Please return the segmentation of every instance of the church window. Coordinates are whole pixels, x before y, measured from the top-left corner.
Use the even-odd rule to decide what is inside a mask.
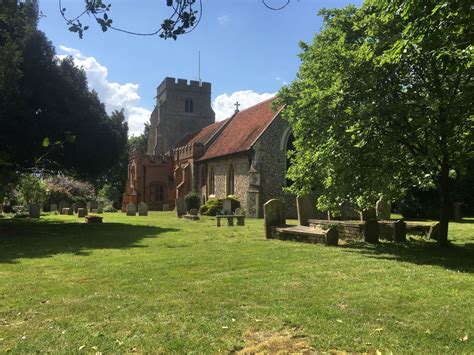
[[[189,98],[185,99],[185,112],[193,113],[193,100]]]
[[[234,168],[232,164],[231,164],[229,168],[227,179],[227,195],[233,195],[235,194],[234,181]]]
[[[215,193],[215,177],[214,170],[212,167],[209,172],[209,193],[210,195],[214,195]]]
[[[159,184],[151,186],[150,193],[150,201],[153,202],[160,202],[164,201],[164,190],[163,185]]]

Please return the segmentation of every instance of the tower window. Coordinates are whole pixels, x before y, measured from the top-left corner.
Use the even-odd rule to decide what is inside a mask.
[[[193,100],[189,98],[187,99],[185,99],[185,112],[187,112],[192,113],[193,111]]]

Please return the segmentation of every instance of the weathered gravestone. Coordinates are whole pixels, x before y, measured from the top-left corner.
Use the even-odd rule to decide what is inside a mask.
[[[224,214],[232,214],[232,200],[228,198],[224,198],[226,199],[223,199],[222,203],[223,209],[222,207],[223,213]]]
[[[34,203],[29,205],[29,218],[40,218],[40,208],[39,204],[36,204]]]
[[[148,205],[144,202],[140,202],[138,205],[138,212],[139,216],[147,216],[148,214]]]
[[[78,208],[77,213],[78,213],[78,217],[80,218],[84,218],[87,214],[87,209],[85,208]]]
[[[127,207],[126,212],[127,216],[135,216],[137,212],[135,204],[134,204],[131,202],[127,204]]]
[[[177,215],[179,218],[187,213],[187,207],[185,202],[184,197],[180,197],[176,199],[175,203]]]
[[[364,237],[364,241],[368,243],[377,243],[379,240],[379,234],[380,232],[379,225],[376,219],[371,218],[365,221],[363,228]]]
[[[381,196],[379,200],[376,203],[376,215],[378,220],[390,220],[391,214],[391,203],[383,196]]]
[[[70,208],[62,208],[61,213],[63,215],[69,215],[69,212]]]
[[[163,204],[163,211],[170,211],[170,207],[169,204]]]
[[[315,204],[315,196],[311,195],[306,195],[302,196],[297,196],[296,200],[297,204],[297,210],[299,225],[308,226],[309,224],[308,219],[317,219],[317,210]]]
[[[282,201],[278,199],[271,199],[264,204],[264,218],[265,232],[266,238],[270,239],[273,238],[272,232],[272,228],[276,226],[281,226],[286,224],[284,205]]]

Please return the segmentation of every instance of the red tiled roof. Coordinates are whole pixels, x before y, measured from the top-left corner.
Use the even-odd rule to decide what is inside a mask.
[[[220,121],[205,127],[194,136],[187,144],[199,143],[206,144],[214,135],[228,120],[227,118],[226,120]]]
[[[204,160],[245,151],[250,150],[255,141],[274,119],[278,112],[272,111],[272,104],[276,97],[274,97],[239,112],[229,119],[230,121],[216,139],[210,146],[200,160]]]

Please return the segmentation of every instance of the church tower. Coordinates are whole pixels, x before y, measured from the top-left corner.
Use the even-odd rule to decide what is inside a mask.
[[[162,83],[157,88],[156,106],[150,118],[150,128],[147,153],[149,155],[156,156],[161,155],[176,147],[176,145],[188,135],[198,132],[203,128],[215,122],[215,114],[211,106],[211,84],[207,82],[190,81],[166,77]]]

